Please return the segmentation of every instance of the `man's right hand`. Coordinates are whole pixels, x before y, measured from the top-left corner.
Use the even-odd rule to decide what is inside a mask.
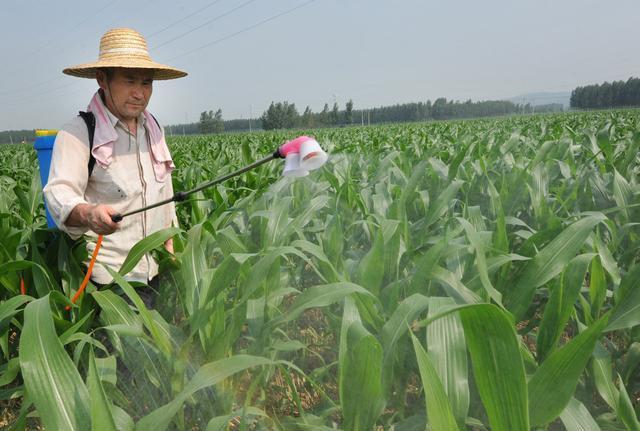
[[[100,205],[78,204],[71,212],[64,224],[74,227],[86,227],[98,234],[108,235],[116,231],[119,227],[118,223],[112,221],[111,216],[119,213],[108,205]]]

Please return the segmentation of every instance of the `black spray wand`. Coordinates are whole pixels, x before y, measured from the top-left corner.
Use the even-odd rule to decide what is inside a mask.
[[[280,158],[285,158],[285,166],[283,175],[288,176],[302,176],[307,175],[309,170],[316,169],[324,164],[328,157],[326,154],[315,140],[306,136],[301,136],[293,140],[287,142],[274,151],[271,155],[235,171],[210,181],[202,184],[191,190],[176,192],[171,198],[160,201],[148,206],[137,209],[123,214],[115,214],[111,216],[112,221],[116,223],[121,221],[125,217],[149,210],[172,202],[182,202],[190,195],[223,182],[235,176],[239,175],[262,165],[272,160]]]

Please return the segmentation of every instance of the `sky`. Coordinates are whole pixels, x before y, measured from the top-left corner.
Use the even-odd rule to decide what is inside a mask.
[[[63,68],[97,60],[100,36],[111,27],[131,27],[146,36],[152,59],[188,72],[187,78],[155,82],[149,109],[164,125],[198,121],[201,111],[222,109],[223,119],[259,117],[273,100],[293,102],[301,113],[308,105],[315,113],[337,102],[342,110],[350,98],[357,109],[442,98],[457,100],[496,100],[534,92],[570,91],[577,86],[640,77],[640,2],[636,0],[597,1],[593,0],[452,0],[448,1],[410,0],[194,0],[186,2],[163,0],[75,0],[47,1],[24,0],[2,2],[0,33],[2,64],[0,68],[0,130],[46,128],[57,129],[86,107],[98,85],[92,80],[62,75]]]

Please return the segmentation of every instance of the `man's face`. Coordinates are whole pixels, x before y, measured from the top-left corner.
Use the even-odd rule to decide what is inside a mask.
[[[104,91],[106,104],[109,110],[117,117],[121,120],[126,121],[131,120],[138,117],[146,108],[152,94],[153,74],[153,70],[143,69],[114,68],[111,80],[108,80],[106,74],[102,71],[97,72],[97,79],[101,89]]]

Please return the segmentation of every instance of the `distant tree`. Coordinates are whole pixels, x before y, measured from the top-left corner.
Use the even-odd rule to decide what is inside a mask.
[[[571,108],[587,109],[610,108],[614,107],[635,106],[640,106],[640,79],[631,77],[626,81],[615,81],[611,83],[607,82],[575,88],[571,93],[570,104]]]
[[[327,103],[326,102],[323,108],[323,109],[319,115],[319,119],[320,125],[321,125],[325,126],[330,124],[329,119],[329,108]]]
[[[200,114],[199,131],[202,134],[207,134],[212,132],[213,128],[213,123],[212,125],[213,117],[213,111],[204,111]]]
[[[224,123],[222,117],[222,110],[218,109],[215,113],[212,111],[205,111],[200,114],[200,120],[198,126],[199,132],[202,134],[220,133],[224,131]]]
[[[334,102],[333,108],[332,109],[329,115],[329,121],[331,125],[338,125],[339,123],[339,108],[337,102]]]
[[[347,102],[345,112],[345,124],[352,124],[353,122],[353,102],[351,99]]]
[[[298,122],[299,116],[294,104],[290,104],[286,101],[276,103],[272,102],[267,110],[261,115],[262,126],[264,130],[282,129],[287,128],[292,128],[296,126]]]
[[[447,117],[447,102],[446,98],[439,98],[434,101],[432,108],[432,115],[434,119],[443,119]]]
[[[313,114],[311,108],[307,106],[301,118],[301,124],[303,127],[310,128],[314,127],[314,121]]]
[[[224,122],[222,118],[222,110],[218,109],[215,113],[213,117],[213,133],[220,133],[224,132]]]

